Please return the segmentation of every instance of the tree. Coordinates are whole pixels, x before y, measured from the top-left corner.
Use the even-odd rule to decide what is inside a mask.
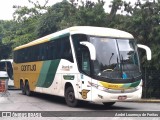
[[[38,37],[42,37],[43,36],[57,31],[63,29],[73,26],[82,25],[89,26],[105,26],[106,20],[106,16],[105,12],[103,8],[104,2],[99,0],[98,4],[87,0],[86,2],[82,2],[82,4],[83,5],[79,6],[73,2],[72,0],[70,4],[68,1],[64,0],[63,1],[54,5],[48,9],[48,10],[41,18],[38,25],[37,30]]]
[[[159,24],[160,20],[159,13],[160,15],[160,2],[148,2],[148,1],[142,4],[140,1],[138,1],[135,6],[131,15],[129,23],[129,27],[127,27],[127,25],[124,26],[131,30],[128,31],[132,31],[132,33],[138,41],[138,42],[146,45],[150,47],[151,47],[152,51],[152,60],[150,64],[147,63],[146,65],[152,67],[153,67],[160,70],[160,66],[159,62],[160,52],[157,51],[160,51],[159,38],[160,40],[160,28]],[[143,55],[142,63],[145,65],[145,55]]]
[[[12,43],[5,43],[3,40],[3,39],[6,35],[6,33],[11,27],[10,28],[11,24],[11,21],[0,21],[0,59],[5,59],[11,57],[11,52],[12,48],[11,50]]]
[[[39,1],[37,0],[36,1],[36,2],[31,1],[33,0],[28,0],[28,2],[32,4],[34,7],[30,8],[29,8],[26,6],[21,7],[23,6],[15,6],[15,5],[12,7],[16,9],[14,13],[13,14],[14,20],[19,22],[27,20],[29,18],[37,17],[36,18],[38,19],[42,14],[46,12],[48,8],[47,5],[47,4],[49,0],[45,0],[44,5],[40,5]]]
[[[13,7],[17,9],[16,10],[13,15],[14,15],[14,21],[12,21],[12,23],[11,28],[6,31],[5,34],[4,39],[3,37],[3,42],[8,44],[12,43],[12,48],[14,48],[20,45],[25,44],[31,41],[32,41],[37,38],[36,27],[37,27],[37,23],[39,19],[43,13],[48,7],[46,6],[48,2],[48,0],[45,0],[45,2],[43,6],[40,5],[38,1],[34,2],[30,0],[27,1],[32,4],[35,7],[29,8],[25,6],[23,7],[19,6],[15,6]]]
[[[68,27],[74,24],[74,21],[72,19],[74,18],[75,12],[76,10],[74,6],[65,0],[61,1],[63,2],[57,3],[48,9],[48,11],[43,15],[39,21],[39,23],[37,29],[37,33],[38,37],[42,37],[42,36],[58,31],[56,30],[60,30]]]
[[[88,0],[85,1],[87,2],[82,2],[82,6],[79,6],[78,9],[76,16],[77,14],[77,21],[78,25],[82,25],[87,26],[85,25],[92,26],[98,26],[100,27],[105,26],[106,22],[106,14],[103,7],[104,3],[104,2],[99,0],[98,3],[95,3]]]
[[[108,17],[108,23],[110,23],[114,18],[115,20],[115,17],[117,13],[118,10],[120,10],[123,4],[123,1],[121,0],[114,0],[110,3],[113,3],[108,7],[111,7],[111,11]]]

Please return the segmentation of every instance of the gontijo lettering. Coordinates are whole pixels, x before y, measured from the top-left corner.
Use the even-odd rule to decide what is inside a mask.
[[[21,67],[21,71],[36,71],[36,64],[32,65],[22,65]]]

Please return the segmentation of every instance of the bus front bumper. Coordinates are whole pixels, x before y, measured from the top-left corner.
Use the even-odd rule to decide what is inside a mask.
[[[142,95],[142,87],[140,86],[137,88],[135,88],[131,90],[132,89],[128,90],[123,90],[125,91],[119,90],[111,90],[108,92],[96,89],[97,88],[92,88],[92,102],[99,103],[108,102],[112,102],[127,101],[133,101],[141,99]]]

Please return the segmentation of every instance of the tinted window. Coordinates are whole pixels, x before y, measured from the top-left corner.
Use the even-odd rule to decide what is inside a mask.
[[[6,67],[5,62],[0,62],[0,71],[6,71]]]
[[[76,57],[78,65],[79,70],[82,71],[82,72],[87,74],[90,75],[90,55],[89,51],[87,47],[80,44],[81,41],[87,41],[87,36],[82,34],[75,34],[77,35],[73,35],[72,37],[75,50],[76,54]]]
[[[14,61],[17,63],[29,62],[38,61],[50,60],[59,59],[65,59],[71,62],[73,62],[73,58],[70,44],[69,37],[70,36],[66,36],[66,37],[56,39],[42,44],[40,44],[26,48],[19,50],[15,51],[14,54]]]

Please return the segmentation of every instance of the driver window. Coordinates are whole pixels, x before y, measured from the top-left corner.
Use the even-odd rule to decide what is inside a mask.
[[[89,49],[87,47],[80,44],[81,41],[87,41],[87,36],[82,34],[74,34],[76,35],[72,35],[73,42],[75,50],[76,56],[78,67],[80,71],[86,73],[88,75],[90,75],[90,56]]]
[[[89,52],[82,52],[82,71],[83,71],[88,74],[90,74],[90,67],[89,56]]]

